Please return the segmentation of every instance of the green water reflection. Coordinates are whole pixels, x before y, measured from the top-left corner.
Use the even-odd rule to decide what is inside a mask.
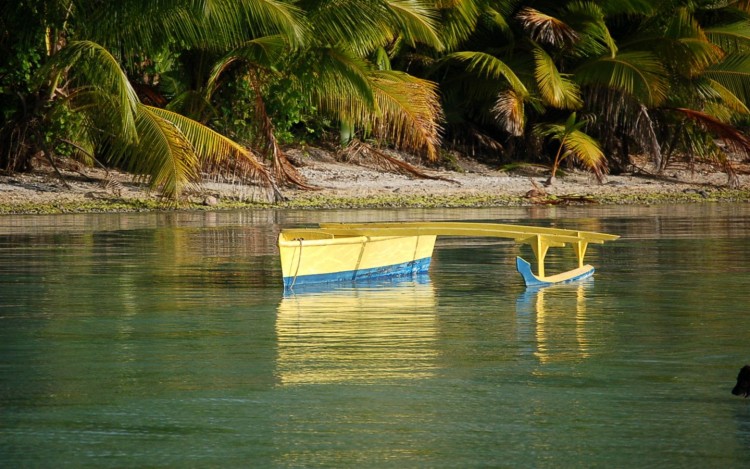
[[[729,394],[739,366],[749,361],[747,291],[750,280],[750,206],[726,205],[658,208],[578,208],[324,212],[257,212],[0,218],[0,467],[354,467],[633,467],[745,467],[750,461],[750,402]],[[621,234],[622,240],[590,249],[587,259],[598,268],[595,277],[586,282],[527,291],[512,268],[515,254],[526,254],[513,244],[476,239],[439,241],[429,276],[390,282],[283,294],[275,242],[280,227],[328,221],[373,221],[424,219],[535,223]],[[569,259],[549,257],[550,266],[568,264]]]

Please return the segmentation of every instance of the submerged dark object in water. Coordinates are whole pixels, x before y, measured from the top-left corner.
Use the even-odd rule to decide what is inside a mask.
[[[732,394],[734,395],[746,397],[750,396],[750,365],[746,365],[741,368],[737,378],[737,383],[733,389]]]

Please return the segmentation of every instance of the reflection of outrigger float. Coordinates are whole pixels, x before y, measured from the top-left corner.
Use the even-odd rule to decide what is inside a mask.
[[[600,244],[617,239],[616,235],[574,230],[488,223],[450,222],[404,222],[400,223],[321,223],[318,228],[285,229],[279,235],[279,245],[284,285],[288,288],[302,284],[342,281],[349,281],[399,275],[407,275],[426,272],[430,264],[436,236],[492,237],[514,239],[517,243],[530,245],[537,259],[537,274],[533,273],[529,263],[518,256],[516,264],[527,286],[537,286],[574,281],[591,276],[595,272],[592,265],[584,265],[583,261],[588,245],[592,243]],[[549,276],[545,275],[544,261],[549,247],[563,247],[569,244],[573,246],[578,262],[578,267],[568,271]]]

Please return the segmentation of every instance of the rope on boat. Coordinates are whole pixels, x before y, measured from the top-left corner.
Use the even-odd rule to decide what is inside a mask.
[[[293,287],[295,285],[298,274],[301,264],[302,246],[303,240],[304,239],[300,238],[298,239],[299,245],[299,253],[297,265],[295,271],[292,282],[289,288]]]
[[[356,265],[353,274],[352,280],[356,279],[357,273],[359,270],[367,242],[370,240],[370,236],[364,236],[365,240],[362,242],[360,251]]]

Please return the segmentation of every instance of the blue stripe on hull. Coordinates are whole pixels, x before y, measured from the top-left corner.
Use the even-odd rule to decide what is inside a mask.
[[[414,275],[428,272],[431,261],[431,257],[425,258],[398,264],[368,269],[362,269],[354,271],[336,272],[324,274],[309,275],[294,277],[291,276],[282,278],[286,289],[296,285],[337,282],[365,280],[388,277]]]

